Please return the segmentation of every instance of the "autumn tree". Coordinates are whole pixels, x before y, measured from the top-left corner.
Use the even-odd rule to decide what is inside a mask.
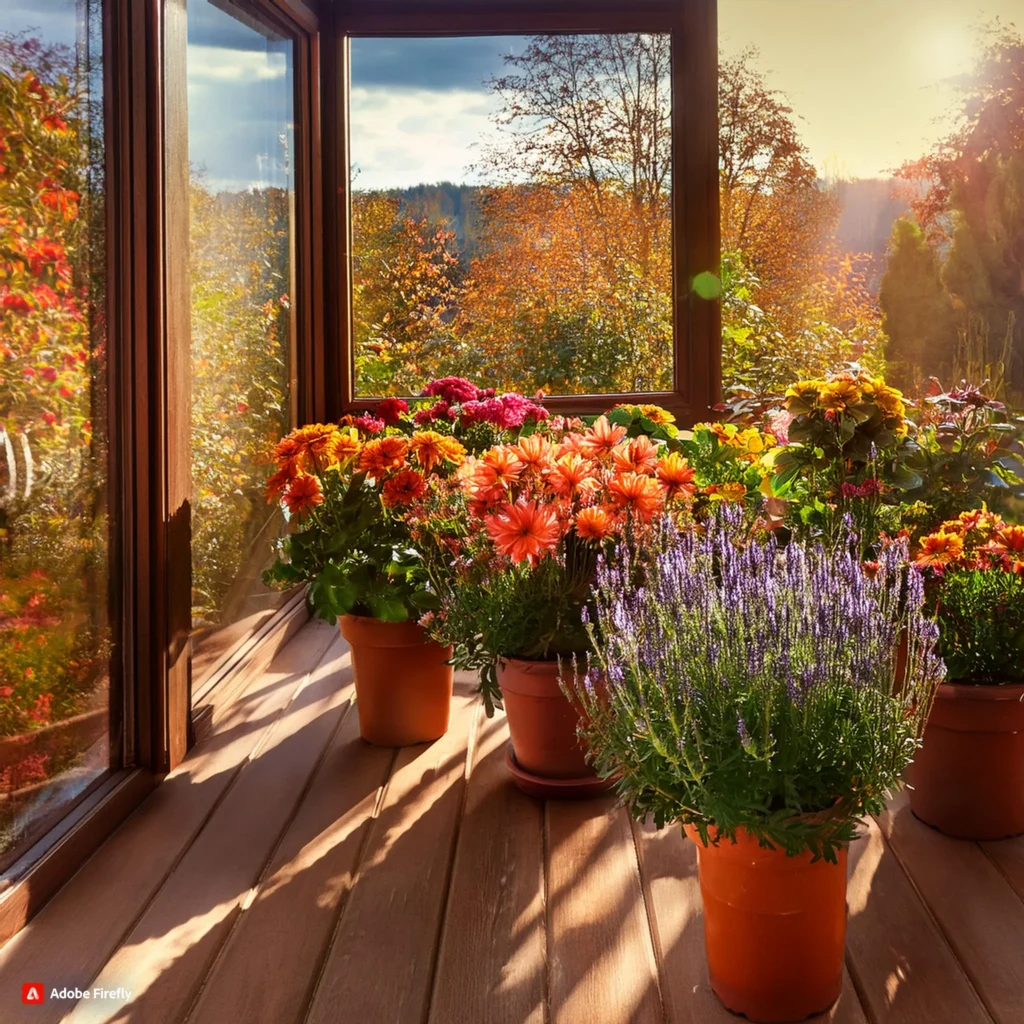
[[[358,393],[377,397],[397,393],[417,393],[432,376],[469,371],[471,358],[449,327],[457,305],[461,268],[452,233],[442,221],[416,220],[404,214],[401,199],[381,191],[355,192],[352,201],[354,344]]]
[[[980,54],[972,72],[963,79],[956,127],[928,155],[901,168],[901,177],[913,184],[924,181],[927,186],[912,193],[914,214],[932,243],[948,250],[942,278],[958,309],[961,333],[977,322],[992,346],[1000,346],[1010,336],[1010,378],[1018,389],[1024,386],[1024,37],[1012,27],[996,22],[982,32]]]
[[[193,170],[190,183],[191,417],[193,596],[193,626],[198,629],[238,620],[253,609],[245,605],[253,596],[267,600],[258,576],[265,566],[270,537],[281,527],[278,509],[268,505],[263,492],[269,448],[289,429],[291,322],[290,196],[281,188],[213,191],[200,172]]]
[[[759,281],[758,299],[779,317],[785,329],[800,329],[792,314],[805,285],[819,274],[827,257],[825,247],[838,219],[838,204],[834,195],[820,186],[817,173],[799,133],[795,115],[781,93],[770,88],[764,75],[758,68],[759,51],[752,46],[731,57],[720,57],[719,88],[719,147],[722,250],[740,252]]]

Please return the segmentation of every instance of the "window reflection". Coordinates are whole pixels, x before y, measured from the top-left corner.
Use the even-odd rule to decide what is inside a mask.
[[[8,865],[110,766],[109,715],[105,411],[103,143],[99,5],[63,0],[36,0],[0,9],[0,870]]]
[[[235,5],[196,0],[188,5],[188,105],[190,184],[190,263],[192,358],[192,466],[193,678],[199,682],[281,602],[281,595],[268,591],[260,582],[274,536],[282,527],[279,511],[262,496],[269,448],[288,429],[291,417],[294,316],[293,45]]]

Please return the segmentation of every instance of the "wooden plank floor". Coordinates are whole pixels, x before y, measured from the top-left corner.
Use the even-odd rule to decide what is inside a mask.
[[[706,978],[695,848],[678,831],[632,822],[611,796],[578,803],[539,803],[515,790],[503,766],[507,730],[502,716],[487,720],[466,679],[458,682],[450,731],[436,743],[393,752],[360,741],[348,653],[334,629],[311,623],[298,634],[218,722],[211,733],[24,930],[0,950],[0,1022],[133,1022],[137,1024],[328,1024],[723,1024],[736,1019],[719,1007]],[[823,1019],[838,1024],[1022,1024],[1024,1018],[1024,839],[978,844],[948,840],[917,822],[900,796],[851,849],[846,980],[842,998]],[[20,1004],[23,982],[115,991],[113,997]]]

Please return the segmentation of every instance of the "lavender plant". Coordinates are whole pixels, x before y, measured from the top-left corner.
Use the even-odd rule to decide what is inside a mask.
[[[862,816],[879,811],[917,748],[934,692],[945,671],[935,651],[937,629],[923,613],[924,594],[919,574],[906,572],[907,543],[896,542],[881,551],[873,576],[861,566],[858,538],[850,530],[837,548],[795,541],[786,546],[745,536],[738,517],[725,514],[700,535],[665,526],[639,564],[621,550],[619,559],[600,564],[596,595],[597,619],[591,624],[596,663],[577,688],[590,716],[583,728],[595,767],[604,775],[618,774],[620,792],[636,818],[652,815],[659,828],[668,822],[692,823],[706,842],[712,829],[730,839],[741,826],[765,845],[835,861],[837,847],[853,839]],[[906,647],[905,671],[897,668],[901,643]]]

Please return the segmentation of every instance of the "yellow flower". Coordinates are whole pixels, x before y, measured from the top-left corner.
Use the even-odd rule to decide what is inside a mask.
[[[330,454],[334,462],[344,464],[357,456],[362,448],[355,428],[348,428],[340,431],[333,443]]]
[[[818,394],[819,403],[827,410],[841,412],[860,403],[863,397],[862,392],[857,382],[851,378],[845,377],[840,377],[823,385]]]
[[[785,394],[787,398],[795,398],[813,404],[817,399],[819,392],[826,382],[822,380],[805,380],[796,382],[788,387]]]
[[[462,444],[454,438],[429,430],[414,433],[409,442],[409,452],[428,474],[435,466],[444,461],[457,465],[465,459],[466,451]]]
[[[728,482],[730,483],[708,485],[706,492],[712,500],[719,500],[729,502],[741,502],[744,498],[747,492],[746,486],[738,482]]]
[[[882,384],[875,389],[872,398],[887,418],[897,418],[902,419],[905,415],[905,407],[902,392],[887,385]]]

